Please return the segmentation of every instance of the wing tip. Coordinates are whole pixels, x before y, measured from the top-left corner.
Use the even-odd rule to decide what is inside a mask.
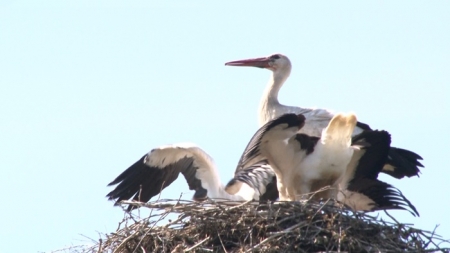
[[[199,202],[201,202],[207,199],[208,198],[207,194],[207,190],[203,188],[201,188],[196,190],[193,196],[193,200]]]
[[[372,201],[373,203],[372,207],[370,211],[391,210],[404,210],[409,212],[415,217],[420,217],[420,215],[416,208],[402,193],[399,189],[389,184],[384,182],[377,179],[360,178],[356,181],[352,182],[349,190],[363,195]]]

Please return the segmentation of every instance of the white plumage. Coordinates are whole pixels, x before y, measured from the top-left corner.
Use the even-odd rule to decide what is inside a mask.
[[[241,158],[241,163],[246,164],[252,161],[263,160],[267,160],[276,174],[280,200],[297,200],[303,195],[320,189],[327,186],[332,186],[337,187],[339,178],[344,174],[352,156],[353,152],[351,145],[351,134],[356,123],[356,116],[353,114],[337,114],[323,131],[322,138],[320,139],[297,133],[304,125],[305,119],[303,115],[286,114],[276,119],[276,121],[286,121],[290,118],[293,123],[296,119],[299,123],[281,124],[271,127],[270,123],[264,125],[262,129],[270,129],[270,131],[259,139],[252,139],[244,154],[250,154]],[[328,198],[337,196],[328,193],[325,195],[317,195],[317,198],[322,197]],[[255,152],[247,152],[247,150],[258,150]]]

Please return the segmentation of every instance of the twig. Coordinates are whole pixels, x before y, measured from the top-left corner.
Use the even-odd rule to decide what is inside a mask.
[[[252,202],[254,200],[250,200],[245,202],[244,203],[231,207],[227,209],[229,211],[240,208],[241,207],[247,205],[247,204]]]
[[[202,244],[210,238],[209,236],[207,237],[193,246],[185,250],[184,252],[188,252],[192,250],[193,249],[194,249]]]
[[[133,239],[134,234],[138,233],[137,232],[136,230],[136,232],[132,234],[123,240],[121,244],[120,242],[120,244],[113,252],[113,253],[120,252],[119,250],[130,240]]]
[[[399,222],[385,210],[384,209],[384,213],[389,217],[395,222],[398,224],[402,224]]]
[[[225,247],[221,238],[220,234],[217,232],[218,237],[220,241],[222,247],[225,253],[228,253]]]
[[[97,253],[101,253],[102,251],[102,242],[103,242],[101,238],[99,240],[99,244]]]

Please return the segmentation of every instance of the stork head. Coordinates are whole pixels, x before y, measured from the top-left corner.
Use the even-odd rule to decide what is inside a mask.
[[[288,57],[282,54],[274,54],[267,57],[264,57],[248,59],[233,61],[225,63],[226,66],[249,66],[269,69],[275,72],[281,70],[290,71],[291,65],[290,61]]]

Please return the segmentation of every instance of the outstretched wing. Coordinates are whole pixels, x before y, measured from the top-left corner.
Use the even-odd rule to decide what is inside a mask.
[[[401,193],[401,191],[391,185],[381,181],[365,178],[360,178],[351,182],[350,183],[347,189],[344,203],[355,210],[373,211],[395,209],[408,211],[414,216],[420,216],[414,205]]]
[[[353,138],[353,144],[361,146],[361,150],[355,150],[341,184],[344,188],[342,192],[338,194],[338,199],[355,210],[361,210],[368,211],[394,209],[400,209],[407,210],[414,215],[419,215],[416,209],[410,202],[400,191],[393,186],[379,180],[377,178],[383,167],[388,159],[390,148],[391,139],[389,133],[385,131],[365,131]]]
[[[198,161],[201,157],[199,158],[196,152],[204,152],[200,149],[190,144],[181,144],[177,145],[172,145],[164,146],[154,149],[140,159],[123,172],[107,186],[117,185],[115,189],[108,193],[106,197],[110,200],[114,200],[116,205],[123,200],[127,200],[131,199],[142,202],[147,202],[153,197],[161,193],[161,191],[175,181],[180,173],[183,174],[191,190],[195,190],[194,199],[202,199],[206,198],[207,192],[202,186],[201,182],[196,176],[199,165],[204,161]],[[134,207],[130,205],[127,210],[131,211]]]
[[[390,147],[389,151],[389,155],[383,167],[382,172],[387,174],[398,179],[400,179],[406,176],[409,177],[418,176],[420,172],[419,168],[424,167],[419,160],[424,160],[421,156],[411,151],[399,148],[394,147]],[[357,124],[358,131],[373,131],[369,125],[359,122]],[[357,134],[354,138],[358,138]]]

